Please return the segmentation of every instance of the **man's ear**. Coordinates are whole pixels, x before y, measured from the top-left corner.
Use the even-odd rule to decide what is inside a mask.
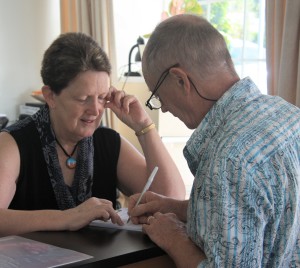
[[[49,108],[54,108],[55,106],[55,102],[54,98],[55,93],[53,92],[49,86],[44,85],[42,88],[42,93],[47,104],[48,104]]]
[[[181,68],[175,67],[170,69],[170,75],[175,79],[177,84],[179,85],[177,86],[181,88],[185,91],[184,92],[185,95],[189,93],[191,86],[190,87],[190,82],[187,75]]]

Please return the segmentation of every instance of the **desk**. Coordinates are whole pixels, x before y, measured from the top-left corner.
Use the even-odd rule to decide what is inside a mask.
[[[113,267],[153,267],[154,263],[156,268],[161,267],[175,267],[175,266],[168,256],[145,235],[141,232],[111,229],[107,229],[95,227],[87,227],[75,232],[60,231],[62,232],[35,232],[22,235],[23,237],[53,245],[77,251],[93,256],[93,258],[79,262],[64,266],[65,267],[106,267],[104,268]]]

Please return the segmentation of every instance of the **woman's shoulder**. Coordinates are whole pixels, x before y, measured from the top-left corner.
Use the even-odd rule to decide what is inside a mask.
[[[94,135],[95,137],[104,136],[109,137],[120,136],[120,134],[115,130],[111,128],[105,126],[101,126],[95,130]]]
[[[118,132],[110,128],[106,127],[99,127],[99,129],[98,127],[94,133],[93,138],[93,140],[95,153],[95,155],[97,151],[97,154],[101,155],[105,158],[109,158],[114,157],[118,158],[120,150],[121,142],[120,136]],[[111,157],[108,156],[110,155]]]
[[[27,137],[27,136],[32,138],[32,136],[36,131],[36,129],[33,120],[29,117],[25,118],[25,119],[18,121],[2,130],[2,132],[6,132],[8,133],[16,139],[20,138],[23,139]]]
[[[94,143],[97,144],[102,144],[102,146],[110,144],[111,146],[114,144],[116,144],[119,148],[120,144],[120,135],[117,131],[112,129],[108,127],[100,126],[102,127],[97,128],[93,135]]]

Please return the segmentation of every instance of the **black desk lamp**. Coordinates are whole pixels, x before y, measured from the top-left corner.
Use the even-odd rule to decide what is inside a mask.
[[[125,73],[124,76],[140,76],[142,75],[138,72],[132,72],[131,69],[131,59],[132,53],[135,48],[138,48],[138,51],[135,57],[135,61],[141,61],[141,56],[140,52],[139,45],[143,45],[144,43],[144,41],[142,37],[140,37],[137,39],[137,43],[130,49],[129,55],[128,68],[128,72]]]

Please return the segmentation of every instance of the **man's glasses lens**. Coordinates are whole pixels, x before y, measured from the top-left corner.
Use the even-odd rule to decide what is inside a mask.
[[[160,109],[161,107],[161,103],[158,97],[154,96],[149,100],[149,104],[151,105],[152,109]]]

